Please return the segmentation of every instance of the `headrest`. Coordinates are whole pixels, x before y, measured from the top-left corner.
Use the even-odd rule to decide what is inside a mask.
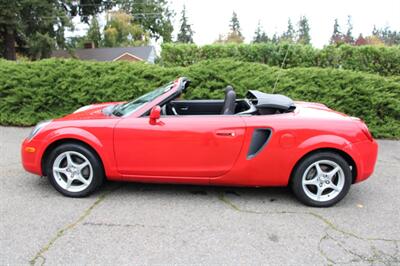
[[[233,91],[233,87],[229,85],[225,88],[225,93],[226,95],[229,91]]]

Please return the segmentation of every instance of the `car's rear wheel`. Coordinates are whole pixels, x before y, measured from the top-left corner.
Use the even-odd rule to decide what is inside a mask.
[[[74,197],[84,197],[89,195],[97,189],[103,183],[104,177],[104,172],[99,158],[92,150],[82,145],[75,143],[67,143],[58,146],[50,152],[46,166],[49,179],[54,188],[65,196]]]
[[[299,163],[294,171],[291,182],[291,186],[294,193],[300,201],[307,205],[315,207],[328,207],[332,206],[344,198],[348,192],[352,181],[352,176],[350,166],[344,158],[338,154],[333,152],[317,152],[305,158]]]

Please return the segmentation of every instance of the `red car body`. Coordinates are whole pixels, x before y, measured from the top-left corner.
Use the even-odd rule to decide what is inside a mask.
[[[322,104],[302,102],[296,102],[296,108],[293,112],[269,115],[208,115],[162,116],[156,121],[152,121],[147,115],[152,108],[173,94],[178,88],[180,80],[177,80],[171,90],[144,105],[130,115],[122,117],[106,115],[101,110],[114,103],[106,103],[93,105],[86,109],[54,120],[38,132],[33,138],[25,140],[22,145],[22,160],[25,170],[38,175],[46,175],[43,168],[43,162],[46,152],[56,145],[63,142],[73,140],[87,144],[96,151],[103,165],[107,179],[112,180],[165,183],[178,183],[212,185],[254,186],[286,186],[297,163],[304,157],[312,152],[324,150],[333,150],[341,154],[352,167],[353,183],[362,181],[369,177],[373,172],[377,156],[377,144],[362,121],[332,110]],[[271,134],[264,147],[253,157],[248,156],[249,149],[253,133],[258,129],[269,129]]]

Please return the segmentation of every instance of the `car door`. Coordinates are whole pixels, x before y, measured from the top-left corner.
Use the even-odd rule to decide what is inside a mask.
[[[148,117],[130,118],[122,119],[117,125],[114,132],[114,146],[118,169],[121,174],[128,175],[178,177],[199,177],[204,178],[221,176],[232,168],[242,148],[245,130],[244,120],[239,116],[206,115],[204,116],[162,116],[156,124],[150,123]]]

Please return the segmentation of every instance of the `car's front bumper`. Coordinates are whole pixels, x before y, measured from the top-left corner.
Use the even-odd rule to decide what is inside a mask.
[[[22,144],[21,147],[21,154],[22,164],[25,170],[34,174],[41,175],[42,175],[41,162],[41,156],[42,152],[41,148],[42,146],[40,141],[35,140],[31,140],[25,139]]]

